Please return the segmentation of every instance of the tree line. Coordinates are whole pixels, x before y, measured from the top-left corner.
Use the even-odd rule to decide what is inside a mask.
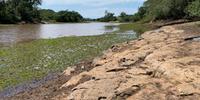
[[[113,21],[128,22],[133,21],[133,15],[129,15],[124,12],[121,13],[120,16],[115,16],[114,13],[113,13],[106,11],[104,17],[96,19],[93,19],[83,18],[83,16],[77,12],[73,11],[65,10],[57,12],[54,11],[50,9],[40,9],[38,6],[42,4],[42,0],[0,0],[0,23],[6,23],[4,24],[15,23],[40,23],[41,21],[48,22],[76,22],[91,21],[95,21],[108,22]]]
[[[96,21],[105,22],[110,22],[114,21],[123,22],[133,22],[133,15],[129,15],[124,12],[120,12],[122,13],[118,16],[115,16],[115,14],[107,11],[105,11],[105,16],[101,17],[102,18],[97,18]]]
[[[114,16],[114,14],[112,13],[106,12],[104,17],[97,19],[99,21],[108,22],[106,21],[110,21],[129,22],[138,22],[136,21],[150,22],[158,20],[171,20],[184,19],[195,20],[199,20],[200,18],[200,0],[146,0],[143,5],[139,8],[138,12],[132,15],[127,15],[127,14],[123,12],[118,16]]]
[[[68,10],[56,12],[50,9],[41,9],[40,12],[41,17],[43,21],[52,22],[76,22],[91,21],[108,22],[112,22],[116,21],[123,22],[131,22],[132,20],[133,15],[129,15],[124,12],[122,12],[119,16],[115,16],[115,14],[108,11],[105,11],[105,16],[104,16],[100,18],[95,19],[87,18],[83,18],[78,12],[72,11],[68,11]]]
[[[125,22],[130,22],[143,21],[147,22],[159,20],[166,20],[171,19],[169,20],[184,19],[199,19],[200,17],[200,0],[146,0],[143,5],[139,9],[137,13],[130,15],[129,15],[124,12],[122,12],[119,16],[115,16],[115,14],[107,11],[105,11],[105,16],[100,18],[94,19],[83,18],[78,12],[66,10],[61,11],[57,12],[54,11],[49,9],[41,9],[37,7],[42,4],[42,0],[0,0],[0,23],[17,23],[21,22],[30,23],[36,23],[41,21],[45,21],[66,22],[74,22],[91,21],[95,21],[108,22],[112,21]]]
[[[56,12],[52,10],[47,10],[43,9],[43,10],[38,7],[38,6],[42,4],[42,0],[0,0],[0,23],[6,24],[15,23],[39,23],[43,20],[45,21],[54,20],[58,22],[79,22],[83,21],[83,18],[78,12],[65,10],[63,11]]]
[[[41,17],[42,20],[45,21],[49,22],[49,21],[64,22],[80,22],[84,21],[84,19],[82,15],[77,12],[73,11],[65,10],[57,12],[54,11],[50,9],[43,9],[39,10]]]
[[[200,0],[148,0],[144,2],[143,6],[139,8],[139,11],[135,14],[133,16],[134,21],[141,21],[139,20],[148,21],[164,20],[168,20],[187,19],[199,19],[200,17]]]
[[[40,0],[0,0],[0,23],[16,23],[21,21],[28,22],[36,22],[40,20],[39,17],[40,17],[39,15],[38,8],[37,6],[41,4],[42,1]]]

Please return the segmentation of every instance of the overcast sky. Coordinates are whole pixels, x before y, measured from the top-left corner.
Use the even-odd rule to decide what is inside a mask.
[[[118,15],[123,11],[129,14],[133,14],[133,13],[137,12],[139,6],[140,7],[142,5],[145,0],[43,0],[43,4],[42,4],[41,8],[50,9],[52,9],[56,11],[62,10],[66,10],[66,9],[70,10],[74,10],[78,12],[85,17],[90,18],[98,18],[104,16],[105,9],[106,10],[107,10],[116,14],[117,15]]]

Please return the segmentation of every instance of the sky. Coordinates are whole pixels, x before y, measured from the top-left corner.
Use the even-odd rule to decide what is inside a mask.
[[[108,11],[117,14],[115,15],[119,15],[121,12],[125,12],[128,14],[134,14],[143,3],[146,0],[43,0],[43,2],[41,6],[41,8],[46,9],[52,9],[56,11],[65,10],[76,11],[80,13],[83,17],[88,18],[96,18],[103,17],[105,14],[106,9]]]

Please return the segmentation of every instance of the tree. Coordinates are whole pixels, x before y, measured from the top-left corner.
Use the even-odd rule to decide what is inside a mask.
[[[0,3],[1,7],[0,8],[0,23],[16,23],[21,21],[30,22],[35,22],[40,20],[40,16],[38,11],[38,7],[37,6],[41,4],[42,1],[40,0],[1,0]]]
[[[187,6],[186,11],[187,12],[189,16],[194,17],[198,17],[199,19],[200,15],[200,1],[198,0],[196,0],[194,1]]]
[[[117,19],[114,15],[116,14],[112,13],[111,13],[106,10],[105,12],[105,16],[101,18],[98,19],[98,21],[105,22],[116,21]]]
[[[40,17],[39,12],[37,6],[41,4],[41,0],[18,0],[21,2],[18,4],[18,8],[17,9],[19,14],[21,14],[18,16],[21,16],[21,20],[23,21],[30,22],[34,22],[40,20],[39,17]]]
[[[40,12],[40,16],[42,20],[47,21],[51,21],[56,20],[56,12],[52,10],[48,9],[41,9]]]
[[[148,0],[144,2],[143,6],[139,9],[138,13],[137,13],[134,15],[135,19],[139,19],[140,21],[141,17],[143,19],[148,19],[150,21],[165,19],[172,19],[172,20],[185,18],[188,14],[187,15],[186,9],[190,3],[196,0]],[[194,5],[192,5],[188,8],[192,8],[189,10],[191,11],[191,9],[193,9]],[[187,11],[189,12],[188,9]]]
[[[133,16],[131,15],[126,14],[125,12],[121,12],[121,13],[118,18],[119,21],[122,22],[128,22],[132,21]]]
[[[84,19],[83,18],[78,12],[65,10],[66,11],[59,11],[56,15],[56,21],[61,22],[82,22]]]

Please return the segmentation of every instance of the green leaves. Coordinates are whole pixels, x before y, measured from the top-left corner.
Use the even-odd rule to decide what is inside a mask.
[[[143,19],[148,19],[148,21],[163,20],[169,20],[167,19],[173,20],[185,18],[188,17],[186,18],[200,17],[200,1],[198,0],[147,0],[144,4],[134,16],[137,16],[140,20]],[[140,10],[141,9],[143,10]]]
[[[200,1],[198,0],[196,0],[194,1],[188,5],[187,9],[186,7],[186,12],[187,12],[189,16],[194,17],[200,17]]]
[[[83,21],[83,18],[78,12],[65,10],[66,11],[60,11],[57,13],[56,14],[56,21],[61,22],[79,22]]]
[[[117,19],[114,15],[114,13],[111,13],[107,11],[105,11],[105,16],[101,18],[97,19],[98,21],[105,22],[116,21]]]
[[[133,21],[132,18],[134,17],[131,15],[129,15],[124,12],[122,12],[118,18],[119,21],[122,22],[128,22]]]
[[[2,0],[4,1],[0,2],[0,23],[17,23],[21,21],[30,22],[37,22],[41,19],[40,18],[37,6],[41,4],[41,0]]]
[[[43,9],[41,10],[40,11],[40,15],[42,19],[42,20],[47,21],[52,21],[56,19],[56,12],[52,10],[48,9]]]

